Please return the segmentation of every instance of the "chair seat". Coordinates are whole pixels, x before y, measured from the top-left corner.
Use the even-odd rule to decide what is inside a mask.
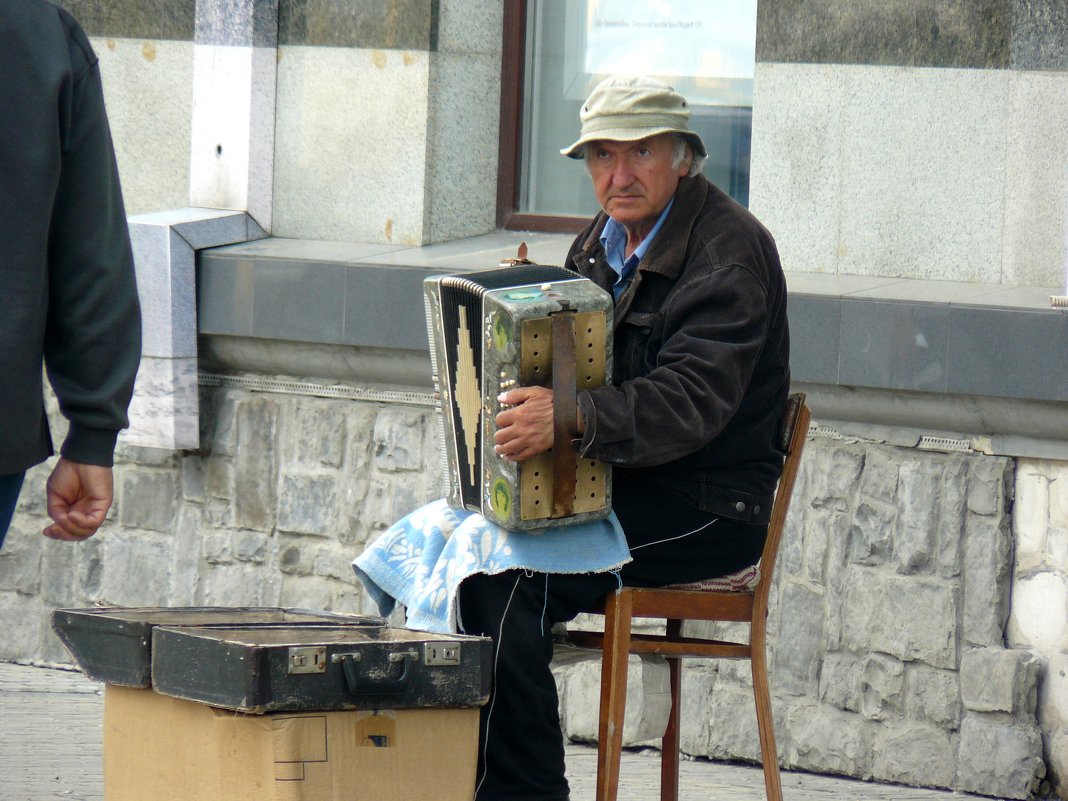
[[[664,588],[666,589],[707,592],[750,592],[754,591],[760,579],[759,563],[747,567],[728,575],[689,583],[670,585]]]

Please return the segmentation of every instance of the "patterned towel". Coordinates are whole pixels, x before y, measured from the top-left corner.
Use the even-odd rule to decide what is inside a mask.
[[[397,602],[406,607],[407,628],[439,633],[457,632],[457,591],[462,580],[476,573],[494,574],[517,568],[546,573],[591,573],[617,570],[631,559],[626,540],[614,513],[604,520],[576,525],[552,527],[535,531],[515,532],[504,529],[476,513],[453,508],[441,499],[418,509],[393,525],[355,559],[352,566],[384,617],[390,614]]]

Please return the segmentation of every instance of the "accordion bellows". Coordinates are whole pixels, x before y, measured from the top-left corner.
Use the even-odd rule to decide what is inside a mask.
[[[575,391],[611,383],[612,296],[592,282],[562,268],[522,263],[515,266],[429,278],[423,283],[434,383],[440,400],[439,431],[443,448],[449,504],[477,512],[509,530],[526,530],[585,522],[606,517],[611,507],[611,467],[597,461],[579,457],[569,436],[574,436]],[[535,385],[552,387],[558,420],[552,450],[518,463],[503,460],[494,451],[495,417],[503,408],[496,398],[510,388]],[[563,428],[570,415],[570,435]]]

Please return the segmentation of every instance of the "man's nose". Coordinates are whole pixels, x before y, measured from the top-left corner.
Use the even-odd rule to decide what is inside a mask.
[[[626,159],[618,159],[613,170],[613,185],[623,187],[630,185],[633,181],[633,171],[630,165]]]

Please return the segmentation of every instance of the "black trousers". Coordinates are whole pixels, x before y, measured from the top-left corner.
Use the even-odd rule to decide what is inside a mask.
[[[653,492],[638,485],[616,485],[613,489],[613,506],[629,543],[633,559],[617,574],[540,574],[521,571],[472,576],[461,585],[459,599],[462,632],[490,636],[495,642],[492,698],[481,710],[480,743],[476,798],[480,801],[566,801],[568,795],[556,686],[549,666],[553,650],[551,626],[592,608],[602,596],[620,586],[657,586],[694,581],[731,573],[758,561],[767,528],[714,517],[691,507],[682,496],[658,489]]]

